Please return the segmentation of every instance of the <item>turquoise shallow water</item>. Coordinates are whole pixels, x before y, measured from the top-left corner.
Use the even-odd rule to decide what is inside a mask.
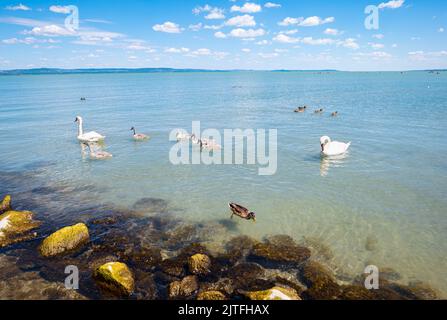
[[[226,72],[221,73],[104,74],[5,76],[0,77],[0,171],[20,171],[35,163],[53,163],[41,174],[46,180],[80,187],[92,184],[98,187],[100,199],[130,208],[137,200],[146,197],[167,199],[172,210],[190,221],[204,222],[228,219],[227,202],[233,201],[245,204],[257,213],[258,224],[237,221],[230,232],[260,237],[271,234],[287,234],[299,239],[306,237],[317,238],[331,248],[340,274],[359,275],[367,263],[393,268],[400,272],[404,281],[423,280],[447,294],[447,201],[445,194],[447,187],[447,143],[447,73],[438,75],[425,72],[396,73]],[[191,122],[201,120],[202,128],[278,129],[278,172],[272,176],[257,176],[257,166],[172,166],[167,155],[173,143],[168,141],[169,132],[176,127],[191,130]],[[83,115],[85,130],[95,130],[107,136],[105,149],[115,156],[110,161],[90,161],[82,156],[81,148],[76,139],[77,127],[73,122],[76,115]],[[319,155],[319,137],[326,134],[337,140],[352,141],[352,148],[345,158],[332,161],[322,160]],[[153,138],[145,143],[134,143],[129,136],[131,125]],[[296,114],[291,111],[304,103],[311,109],[306,114]],[[314,115],[312,110],[321,107],[328,111],[322,115]],[[332,119],[328,112],[337,110],[341,115]],[[366,245],[368,241],[374,243],[373,251]],[[59,215],[56,209],[51,215],[57,220]],[[79,97],[87,97],[87,102],[81,102]]]

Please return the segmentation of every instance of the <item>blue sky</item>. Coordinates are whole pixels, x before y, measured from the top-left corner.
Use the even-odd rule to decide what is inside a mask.
[[[308,1],[286,0],[256,1],[230,0],[153,0],[149,1],[137,0],[120,1],[116,0],[42,1],[18,1],[0,0],[0,69],[51,67],[65,68],[116,67],[159,67],[225,69],[328,69],[351,70],[400,70],[434,68],[447,68],[447,0],[387,0],[375,2],[371,0],[316,0]],[[379,19],[378,29],[367,29],[364,22],[367,16],[364,9],[369,5],[376,6]],[[68,6],[76,6],[79,14],[79,26],[64,23],[67,17],[72,17],[73,7]]]

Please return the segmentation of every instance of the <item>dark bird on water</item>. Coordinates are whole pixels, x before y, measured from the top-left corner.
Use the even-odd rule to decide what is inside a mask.
[[[308,106],[301,106],[303,107],[299,107],[293,111],[296,113],[302,113],[306,111],[307,107]]]
[[[233,215],[235,215],[243,219],[248,220],[253,220],[255,223],[256,221],[256,217],[255,213],[250,211],[246,208],[240,205],[233,203],[229,203],[229,206],[232,212],[231,218],[233,218]]]
[[[86,101],[86,98],[85,97],[81,97],[80,100],[82,101]]]

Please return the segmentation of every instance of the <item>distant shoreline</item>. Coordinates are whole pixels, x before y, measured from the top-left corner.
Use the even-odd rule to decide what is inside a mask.
[[[117,74],[126,73],[217,73],[240,72],[304,72],[338,72],[363,73],[396,72],[394,73],[405,72],[442,72],[447,71],[446,69],[415,70],[391,71],[353,71],[331,70],[332,69],[324,70],[256,70],[244,69],[224,70],[202,69],[187,69],[165,68],[103,68],[81,69],[71,69],[49,68],[39,68],[37,69],[22,69],[0,70],[0,75],[42,75],[49,74],[47,75],[62,74],[90,74],[119,73]]]

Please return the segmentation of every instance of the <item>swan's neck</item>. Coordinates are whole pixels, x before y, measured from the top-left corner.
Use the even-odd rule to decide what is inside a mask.
[[[79,120],[78,123],[78,136],[82,136],[83,134],[83,125],[82,120]]]

